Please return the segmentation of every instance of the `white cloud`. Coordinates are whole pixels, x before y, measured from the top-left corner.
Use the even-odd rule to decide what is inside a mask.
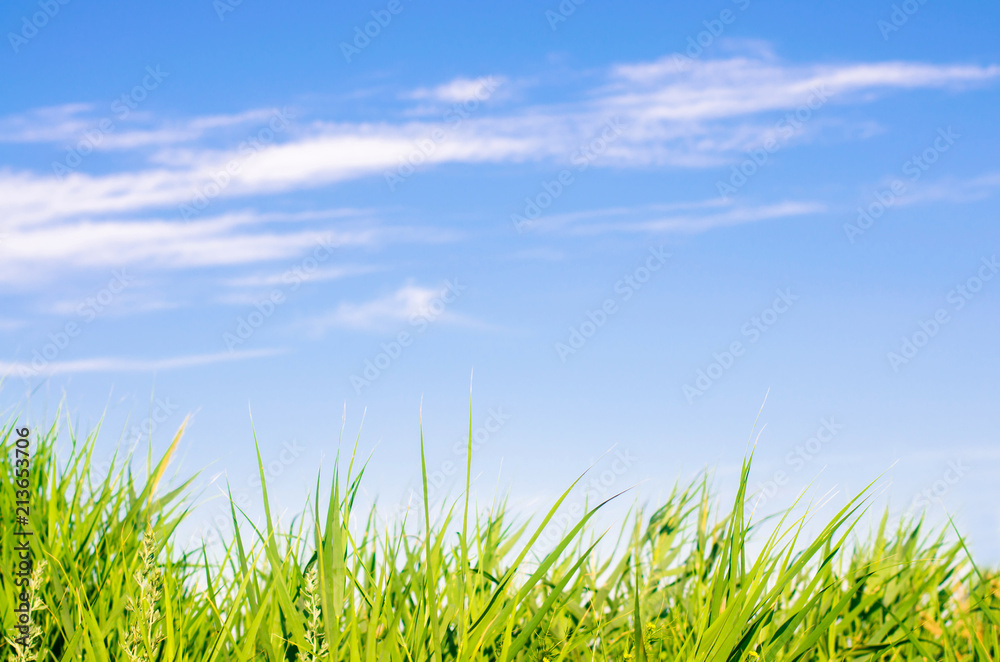
[[[36,366],[28,362],[0,362],[0,375],[31,377],[44,377],[62,374],[124,372],[151,372],[201,366],[218,363],[268,357],[285,353],[283,349],[262,349],[206,354],[188,355],[157,359],[142,359],[111,357],[46,362]]]
[[[253,123],[265,125],[278,110],[274,109],[252,109],[238,113],[207,116],[146,127],[148,113],[133,112],[127,119],[110,110],[102,115],[95,112],[96,105],[88,103],[74,103],[60,106],[39,108],[0,118],[0,143],[62,143],[71,148],[82,142],[88,146],[86,151],[123,150],[149,146],[160,146],[196,140],[212,132]]]
[[[594,234],[606,232],[648,232],[697,233],[721,227],[820,213],[826,211],[826,207],[823,203],[809,202],[785,201],[769,205],[735,207],[723,212],[698,216],[690,215],[675,215],[640,221],[628,221],[612,224],[595,224],[576,228],[578,234]]]
[[[669,57],[654,62],[619,66],[610,71],[607,84],[591,91],[583,101],[521,107],[506,114],[471,116],[454,125],[448,122],[314,123],[260,148],[249,157],[235,148],[229,151],[191,149],[181,158],[165,159],[160,167],[97,175],[73,174],[64,179],[28,172],[0,171],[0,215],[13,225],[39,224],[86,215],[133,213],[140,210],[176,207],[190,201],[233,162],[240,168],[218,195],[227,198],[287,192],[383,173],[418,151],[417,143],[439,129],[447,135],[424,160],[427,164],[509,162],[548,159],[565,162],[599,135],[606,121],[617,116],[627,128],[624,135],[607,148],[596,163],[623,167],[648,166],[702,167],[727,162],[743,150],[761,143],[775,125],[760,120],[760,114],[793,110],[815,97],[817,91],[835,103],[866,103],[878,93],[896,89],[959,87],[988,82],[1000,75],[1000,66],[943,66],[901,62],[823,66],[786,65],[760,56],[698,61],[681,71]],[[462,96],[468,89],[466,83],[453,81],[433,92],[441,98]]]
[[[492,95],[494,90],[508,81],[504,76],[490,76],[473,79],[465,78],[457,78],[447,83],[431,88],[420,88],[406,95],[409,99],[428,100],[450,103],[460,103],[475,100],[484,100]]]
[[[117,317],[175,309],[182,305],[177,302],[171,302],[149,296],[147,292],[126,291],[117,295],[112,303],[107,308],[101,307],[101,315],[113,316]],[[46,314],[63,316],[67,317],[79,315],[81,307],[85,305],[86,299],[63,299],[41,306],[39,311]],[[130,284],[129,289],[138,286]]]
[[[257,288],[290,284],[295,283],[320,282],[335,280],[352,276],[372,273],[381,269],[376,266],[354,265],[342,265],[315,269],[311,271],[305,271],[300,267],[278,273],[264,273],[226,279],[223,284],[235,288]]]
[[[900,198],[898,204],[904,205],[939,202],[966,203],[986,199],[995,194],[1000,187],[1000,172],[991,172],[966,180],[958,180],[953,177],[932,182],[923,182],[917,185],[911,192],[907,193]]]
[[[241,277],[227,274],[229,287],[262,287],[276,284],[288,271],[299,267],[302,280],[325,280],[374,271],[377,267],[341,264],[348,249],[369,248],[401,243],[432,244],[454,242],[463,235],[460,231],[417,226],[393,226],[380,223],[369,209],[330,209],[290,213],[243,210],[187,221],[165,218],[139,218],[100,220],[75,220],[17,227],[0,236],[0,283],[23,290],[37,289],[71,272],[111,270],[133,265],[146,274],[159,270],[185,270],[218,267],[242,268],[279,262],[281,271],[248,273]],[[304,258],[323,245],[335,252],[333,260],[311,273],[302,272]]]
[[[476,322],[449,310],[451,303],[458,295],[462,288],[449,283],[437,288],[423,287],[408,283],[392,293],[364,303],[342,303],[330,313],[308,320],[302,324],[311,335],[318,336],[333,328],[343,328],[365,331],[388,332],[396,330],[405,324],[415,324],[420,320],[477,326]]]
[[[659,205],[607,208],[541,218],[530,227],[532,231],[557,232],[579,235],[592,235],[617,232],[689,234],[703,232],[716,228],[821,213],[827,210],[826,204],[812,201],[784,201],[770,204],[754,205],[737,204],[720,198],[712,198],[707,200]]]
[[[15,115],[0,118],[0,142],[24,143],[35,142],[60,142],[80,136],[82,132],[91,127],[91,123],[79,116],[94,109],[91,103],[72,103],[59,106],[39,108]]]
[[[387,233],[374,229],[308,231],[304,230],[275,232],[257,227],[259,220],[252,212],[240,212],[184,223],[178,220],[153,219],[104,221],[100,222],[85,220],[51,224],[35,228],[18,228],[8,233],[3,244],[4,259],[0,261],[0,282],[24,285],[45,281],[67,270],[121,267],[141,263],[144,269],[154,268],[169,269],[243,265],[296,257],[313,247],[323,245],[334,247],[368,246]]]

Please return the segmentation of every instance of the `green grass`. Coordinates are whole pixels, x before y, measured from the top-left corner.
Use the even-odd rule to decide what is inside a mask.
[[[1000,582],[996,574],[976,569],[956,532],[925,531],[920,521],[890,522],[886,516],[867,538],[853,530],[870,502],[867,493],[851,501],[812,536],[805,536],[806,507],[760,522],[748,490],[749,460],[745,461],[732,510],[718,513],[708,479],[677,487],[665,504],[624,521],[612,551],[595,552],[594,509],[569,526],[552,549],[538,558],[532,553],[570,491],[532,521],[512,519],[500,504],[483,510],[470,503],[467,491],[435,519],[426,500],[403,531],[379,526],[373,512],[355,506],[364,469],[350,456],[314,493],[330,493],[329,501],[316,497],[288,530],[276,528],[264,484],[261,496],[266,522],[259,530],[232,504],[233,527],[219,559],[204,549],[178,549],[176,530],[189,513],[191,483],[166,487],[162,478],[184,429],[146,475],[133,476],[126,460],[104,475],[90,471],[96,433],[82,439],[67,430],[71,451],[56,460],[56,427],[32,436],[33,466],[29,482],[31,549],[37,562],[31,584],[37,635],[26,650],[5,641],[0,659],[211,662],[244,660],[347,661],[561,660],[1000,660]],[[4,632],[14,638],[14,537],[13,424],[2,429],[0,608]]]

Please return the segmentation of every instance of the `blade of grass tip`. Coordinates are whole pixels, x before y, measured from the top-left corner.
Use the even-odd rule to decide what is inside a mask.
[[[432,536],[429,509],[429,498],[425,448],[422,424],[422,402],[421,402],[419,427],[423,497],[425,520],[425,544],[426,558],[425,583],[428,618],[434,649],[432,653],[434,661],[441,662],[440,634],[438,624],[438,616],[435,597],[435,588],[432,584],[435,576],[432,563],[431,540]]]
[[[646,662],[646,655],[643,636],[639,589],[640,583],[640,558],[639,556],[641,548],[641,522],[637,519],[635,548],[633,552],[634,558],[635,576],[634,593],[633,591],[634,603],[633,632],[634,644],[634,659],[638,662]]]
[[[147,508],[151,506],[153,494],[166,469],[167,465],[173,454],[176,450],[187,425],[190,417],[186,416],[179,427],[169,447],[157,465],[155,473],[148,487],[147,502]]]
[[[958,530],[950,514],[948,514],[948,518],[949,522],[959,539],[959,543],[966,554],[972,567],[974,572],[984,585],[989,586],[989,583],[980,570],[978,566],[973,560],[972,555],[965,542],[965,538]],[[991,622],[995,627],[1000,627],[1000,619],[997,618],[991,609],[988,607],[980,610]],[[984,603],[979,604],[984,606]]]
[[[496,618],[507,618],[511,612],[517,609],[524,598],[543,578],[548,569],[556,562],[566,548],[584,528],[591,518],[606,504],[624,494],[625,490],[606,499],[587,512],[563,538],[540,562],[533,572],[516,591],[510,603],[500,609]],[[549,511],[539,527],[507,571],[503,575],[490,600],[479,616],[470,627],[470,634],[481,624],[486,622],[500,596],[505,594],[508,584],[512,582],[514,576],[534,542],[553,516],[562,501],[580,479],[577,479]],[[485,630],[480,636],[486,636]]]
[[[238,555],[241,571],[245,576],[248,572],[245,550],[241,535],[239,529],[239,524],[235,509],[235,504],[232,495],[230,486],[227,480],[227,492],[230,504],[231,513],[234,529],[234,535],[236,539]],[[250,600],[252,610],[256,611],[260,602],[260,599],[257,585],[254,583],[248,596]]]
[[[352,473],[358,446],[360,441],[360,436],[362,432],[365,418],[367,411],[365,408],[362,417],[362,421],[361,421],[352,451],[351,458],[349,463],[346,481],[347,486],[351,484]],[[338,450],[338,459],[339,457],[339,448]]]
[[[466,598],[469,586],[468,571],[469,561],[468,538],[468,523],[471,477],[471,462],[473,431],[472,375],[470,373],[470,389],[469,422],[467,448],[466,473],[462,532],[460,540],[461,552],[461,558],[459,582],[458,629],[460,636],[457,659],[461,659],[468,636],[466,625],[467,620],[466,605]]]
[[[755,417],[754,422],[751,429],[750,436],[751,439],[755,439],[753,445],[754,449],[756,445],[756,441],[754,433],[757,431],[757,425],[761,416],[767,400],[769,393],[770,388],[768,388],[759,410]],[[748,447],[750,446],[750,442],[748,439]],[[758,433],[756,438],[759,438],[759,433]]]
[[[260,478],[265,515],[267,537],[264,543],[266,553],[271,569],[271,575],[275,582],[279,605],[285,613],[286,621],[289,625],[294,638],[294,643],[298,646],[305,646],[304,630],[300,619],[300,615],[294,607],[288,587],[282,574],[284,565],[278,552],[275,534],[266,485],[266,478],[251,410],[250,414],[252,435],[254,440]]]

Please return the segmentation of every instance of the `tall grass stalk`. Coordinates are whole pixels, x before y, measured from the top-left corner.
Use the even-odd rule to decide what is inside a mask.
[[[34,439],[30,525],[37,578],[33,576],[35,638],[27,649],[6,638],[0,659],[115,662],[286,662],[380,662],[670,660],[733,662],[744,660],[1000,660],[1000,580],[995,572],[975,567],[960,535],[928,529],[922,520],[893,521],[884,514],[868,539],[857,535],[858,518],[872,505],[868,491],[846,504],[809,537],[805,523],[819,514],[799,505],[766,525],[754,519],[754,495],[748,493],[750,458],[744,461],[731,510],[718,512],[707,477],[677,486],[662,505],[633,513],[606,555],[591,527],[601,503],[569,525],[548,552],[528,561],[574,485],[532,521],[515,517],[500,505],[482,511],[470,502],[468,470],[463,496],[433,520],[427,496],[423,433],[419,436],[425,487],[421,525],[380,526],[374,512],[357,504],[365,463],[356,463],[357,440],[343,470],[338,462],[301,517],[285,528],[275,523],[258,450],[264,523],[256,527],[230,498],[232,529],[216,559],[205,549],[180,549],[175,531],[190,514],[191,481],[166,487],[162,479],[184,429],[144,476],[133,475],[127,458],[114,470],[95,476],[91,463],[97,432],[81,439],[70,428],[68,453],[56,459],[57,430],[54,425]],[[13,632],[17,595],[9,570],[16,565],[9,514],[14,511],[12,424],[0,430],[4,450],[0,457],[0,616],[5,633]]]

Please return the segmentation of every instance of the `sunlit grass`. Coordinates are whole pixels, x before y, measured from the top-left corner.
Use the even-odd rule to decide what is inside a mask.
[[[374,511],[355,508],[364,469],[351,454],[314,493],[331,493],[328,500],[315,499],[286,531],[273,518],[258,452],[265,520],[259,529],[231,502],[233,526],[218,559],[203,549],[178,549],[176,531],[189,512],[190,482],[165,488],[162,477],[184,429],[144,476],[133,476],[126,461],[101,476],[90,471],[96,433],[82,440],[69,431],[71,449],[56,461],[56,427],[32,436],[30,543],[37,567],[30,588],[38,607],[32,614],[37,633],[27,650],[13,646],[16,594],[11,569],[16,566],[12,517],[15,500],[12,423],[3,429],[0,612],[7,637],[2,657],[11,660],[177,661],[294,660],[298,661],[587,660],[999,660],[1000,579],[974,567],[959,535],[925,531],[921,521],[881,522],[869,539],[860,543],[854,527],[870,502],[867,493],[853,499],[807,540],[805,508],[798,508],[762,525],[747,491],[750,459],[744,462],[732,510],[718,513],[706,478],[677,487],[661,507],[624,522],[612,552],[598,554],[592,528],[598,505],[566,529],[555,545],[535,562],[531,555],[573,486],[533,521],[516,520],[500,506],[480,510],[469,499],[469,486],[443,517],[432,518],[427,498],[404,529],[379,525]]]

